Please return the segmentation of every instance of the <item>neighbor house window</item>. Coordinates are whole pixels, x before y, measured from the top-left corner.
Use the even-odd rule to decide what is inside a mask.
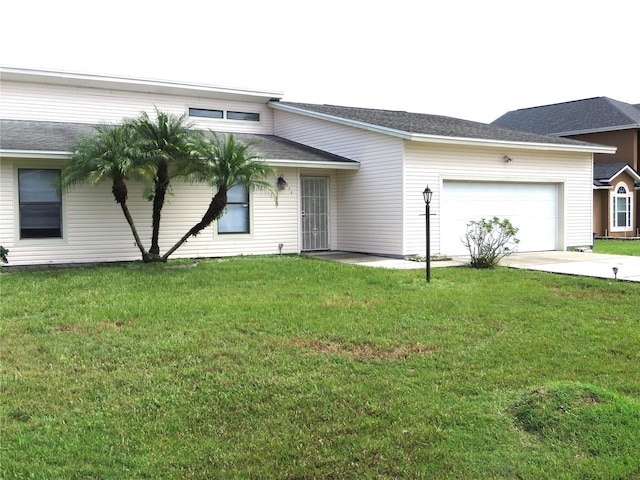
[[[227,192],[227,204],[224,215],[218,221],[218,234],[243,233],[249,233],[250,229],[249,202],[249,193],[247,188],[243,186],[234,186]]]
[[[612,197],[612,230],[629,230],[632,226],[632,196],[624,185],[619,185]]]
[[[227,119],[234,120],[256,121],[260,121],[260,117],[259,113],[241,112],[231,111],[227,111]]]
[[[60,176],[60,170],[54,169],[18,169],[20,239],[37,238],[62,238],[62,206],[61,197],[56,187],[57,182]]]
[[[189,108],[189,116],[221,119],[223,118],[223,111],[221,110],[204,109],[198,108]]]

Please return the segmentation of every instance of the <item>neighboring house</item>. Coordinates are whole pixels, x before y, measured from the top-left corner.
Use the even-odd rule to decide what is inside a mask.
[[[156,108],[176,114],[188,113],[196,128],[235,133],[240,139],[259,142],[256,149],[277,171],[272,184],[282,175],[287,185],[279,194],[278,207],[264,191],[247,192],[225,215],[238,216],[231,222],[217,222],[177,250],[174,257],[208,257],[247,254],[293,253],[321,250],[365,252],[400,257],[425,254],[425,209],[422,192],[427,185],[432,189],[431,246],[432,254],[458,255],[467,253],[461,243],[468,221],[497,216],[510,219],[519,229],[520,251],[560,250],[592,244],[592,155],[616,152],[615,148],[502,128],[448,117],[392,111],[283,102],[281,93],[232,89],[180,83],[4,68],[1,73],[0,118],[0,244],[9,249],[10,265],[46,264],[139,259],[139,253],[126,223],[111,194],[109,181],[97,186],[80,185],[60,195],[51,186],[79,136],[92,132],[93,125],[114,123]],[[161,250],[167,248],[201,218],[213,193],[209,186],[173,182],[173,195],[162,211]],[[128,204],[144,241],[150,237],[150,205],[143,197],[143,184],[130,183]]]
[[[617,152],[613,155],[596,153],[594,157],[593,196],[594,233],[598,236],[627,237],[640,237],[640,106],[630,104],[604,97],[595,97],[586,99],[511,111],[494,121],[493,125],[607,145],[617,146]]]

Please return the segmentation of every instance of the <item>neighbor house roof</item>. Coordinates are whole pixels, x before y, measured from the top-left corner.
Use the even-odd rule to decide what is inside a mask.
[[[400,137],[408,140],[463,144],[505,145],[522,147],[609,153],[615,153],[615,148],[567,139],[554,137],[445,116],[415,113],[403,111],[386,110],[315,104],[274,101],[269,104],[274,108],[379,132]]]
[[[624,172],[628,173],[633,179],[637,187],[640,183],[640,175],[629,165],[625,163],[616,163],[594,164],[594,165],[594,171],[593,175],[594,179],[594,186],[597,188],[610,188],[614,179]]]
[[[564,136],[600,132],[640,128],[640,110],[638,106],[605,97],[596,97],[586,99],[522,109],[511,111],[492,122],[493,125],[556,136]]]
[[[33,158],[57,158],[66,158],[70,156],[75,142],[80,136],[93,134],[95,125],[77,123],[13,120],[0,120],[0,154],[5,155]],[[358,162],[279,137],[272,135],[244,134],[233,134],[241,141],[255,143],[254,150],[272,165],[277,166],[326,166],[332,168],[358,168]]]

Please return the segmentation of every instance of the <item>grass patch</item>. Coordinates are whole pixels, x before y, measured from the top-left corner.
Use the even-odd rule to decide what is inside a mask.
[[[565,456],[572,459],[575,474],[581,478],[627,478],[638,473],[639,462],[637,453],[640,443],[640,402],[633,399],[599,387],[582,384],[562,382],[534,389],[524,394],[510,410],[514,416],[518,427],[537,437],[534,441],[541,442],[558,456]]]
[[[593,252],[597,253],[640,256],[640,240],[610,240],[596,239]]]
[[[4,271],[0,277],[2,330],[0,350],[2,441],[0,457],[3,478],[492,478],[634,478],[640,475],[640,447],[624,440],[637,438],[637,403],[640,398],[638,331],[640,285],[503,268],[482,271],[466,268],[439,269],[427,285],[421,271],[395,271],[341,264],[303,257],[278,256],[147,265],[137,264],[84,268]],[[576,385],[575,398],[593,390],[603,401],[593,404],[568,403],[574,416],[543,417],[548,392],[559,390],[554,385]],[[570,438],[570,431],[603,433],[612,447],[595,449],[591,440]],[[521,421],[526,407],[542,427],[537,432]],[[589,408],[612,408],[592,413]]]

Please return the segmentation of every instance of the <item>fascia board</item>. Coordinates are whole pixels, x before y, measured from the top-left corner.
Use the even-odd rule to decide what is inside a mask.
[[[163,80],[159,80],[103,75],[82,74],[59,71],[34,70],[8,67],[0,67],[3,80],[8,81],[10,80],[24,82],[63,85],[137,92],[142,93],[156,93],[172,95],[181,95],[197,97],[206,97],[210,96],[220,98],[243,101],[260,101],[266,103],[273,100],[282,98],[283,92],[255,90],[251,89],[240,89],[228,87],[222,87],[193,83],[186,83]]]
[[[348,170],[356,170],[360,168],[360,162],[346,162],[324,161],[309,161],[301,160],[279,159],[266,159],[266,161],[270,166],[277,167],[289,167],[308,168],[325,169]]]
[[[634,124],[597,128],[580,130],[561,132],[547,134],[551,136],[562,137],[588,134],[597,133],[602,133],[634,129],[640,129],[640,124]]]
[[[548,143],[540,143],[483,139],[474,138],[452,137],[418,134],[413,134],[410,139],[415,141],[475,146],[494,147],[500,148],[505,147],[532,150],[559,151],[581,152],[588,153],[602,153],[613,154],[617,152],[617,147],[606,146],[602,145],[567,145]]]
[[[22,158],[37,159],[68,159],[72,156],[72,152],[50,151],[26,150],[12,150],[0,149],[0,158],[17,158],[24,159]]]

